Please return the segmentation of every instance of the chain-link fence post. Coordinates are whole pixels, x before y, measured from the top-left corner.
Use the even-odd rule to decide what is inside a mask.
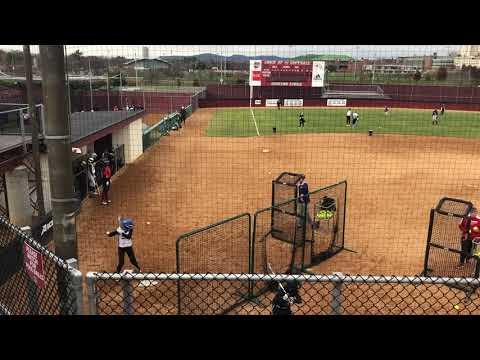
[[[332,293],[332,300],[331,305],[332,311],[331,315],[341,315],[342,311],[342,298],[341,300],[342,294],[343,282],[342,278],[344,275],[340,272],[336,272],[332,274],[337,277],[336,278],[332,280],[334,284],[334,287]]]
[[[125,278],[122,280],[123,284],[123,306],[124,314],[127,315],[133,315],[134,313],[132,306],[133,304],[133,288],[131,284],[131,279],[129,278]],[[127,274],[126,276],[130,276],[129,275],[127,275],[132,273],[132,270],[125,270],[124,274]]]
[[[95,282],[96,278],[93,272],[89,272],[86,276],[87,292],[88,301],[89,313],[91,315],[97,315],[97,303],[96,299]]]
[[[71,278],[70,284],[71,290],[74,295],[75,299],[75,309],[72,313],[72,315],[83,315],[83,284],[82,273],[78,269],[78,263],[77,259],[72,258],[65,261],[69,266],[73,268],[73,271],[69,269],[69,273]]]

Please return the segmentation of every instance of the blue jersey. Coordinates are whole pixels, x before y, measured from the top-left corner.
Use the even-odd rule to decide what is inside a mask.
[[[303,203],[308,203],[309,201],[309,192],[308,185],[305,181],[304,183],[298,186],[299,201]]]

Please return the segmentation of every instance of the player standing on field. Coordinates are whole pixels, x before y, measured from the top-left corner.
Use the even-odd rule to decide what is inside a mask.
[[[388,116],[389,114],[389,108],[386,106],[385,105],[384,112],[385,116]]]
[[[349,108],[346,114],[346,126],[350,126],[351,122],[351,120],[352,112],[350,108]]]
[[[292,301],[288,295],[284,292],[282,288],[278,285],[277,291],[275,296],[272,302],[272,315],[276,316],[289,315],[293,315],[292,311],[291,310],[291,305]]]
[[[291,280],[286,282],[285,286],[282,288],[279,282],[277,286],[277,291],[275,296],[272,302],[272,315],[293,315],[291,309],[291,305],[294,303],[299,304],[303,302],[299,293],[298,294],[299,286],[298,281]]]
[[[438,125],[438,110],[436,109],[434,109],[432,113],[432,125]]]
[[[356,128],[359,116],[360,115],[356,112],[353,112],[352,117],[352,126],[350,127],[355,128]]]
[[[461,241],[461,248],[462,252],[460,255],[460,262],[459,267],[464,266],[466,260],[471,253],[473,244],[472,240],[476,238],[480,238],[480,218],[478,215],[477,209],[473,208],[468,216],[469,217],[464,218],[460,224],[459,227],[462,232]]]
[[[116,230],[105,233],[110,237],[118,235],[118,254],[119,260],[116,271],[118,273],[120,273],[124,264],[124,258],[126,252],[130,260],[131,264],[136,267],[137,272],[141,271],[135,256],[133,249],[132,238],[134,225],[132,220],[128,218],[122,219],[118,217],[120,225]]]
[[[98,195],[98,190],[97,192],[98,187],[96,179],[95,161],[97,157],[96,153],[92,153],[90,157],[88,158],[87,171],[89,187],[90,192],[95,195]]]
[[[103,189],[101,197],[102,197],[102,205],[106,205],[112,201],[108,199],[108,193],[110,188],[111,180],[111,176],[112,174],[110,166],[110,161],[107,159],[105,159],[104,162],[105,165],[103,169],[102,174]]]
[[[298,193],[297,212],[298,216],[302,219],[306,210],[306,220],[311,224],[314,229],[317,229],[317,223],[313,222],[308,211],[307,207],[310,201],[308,184],[304,177],[300,182],[298,186]],[[300,224],[298,226],[300,227],[304,224]]]
[[[440,115],[443,116],[445,111],[445,107],[443,103],[440,109]]]
[[[281,105],[281,101],[279,98],[277,101],[277,109],[280,110]]]
[[[299,127],[304,127],[305,121],[304,114],[302,111],[299,116]]]

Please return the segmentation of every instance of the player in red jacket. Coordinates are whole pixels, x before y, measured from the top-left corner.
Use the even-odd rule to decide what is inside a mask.
[[[108,205],[106,204],[111,203],[111,201],[108,197],[108,193],[110,188],[111,180],[111,176],[112,174],[109,161],[108,160],[104,160],[105,165],[102,172],[103,190],[101,195],[102,199],[102,204],[104,205]]]
[[[466,258],[471,254],[473,242],[472,244],[472,240],[476,238],[480,238],[480,218],[476,208],[473,208],[468,217],[464,218],[460,224],[459,223],[459,227],[462,232],[461,242],[461,246],[462,252],[460,256],[460,266],[464,266]]]

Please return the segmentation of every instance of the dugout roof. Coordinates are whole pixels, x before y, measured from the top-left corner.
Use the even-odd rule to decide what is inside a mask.
[[[90,143],[128,125],[135,120],[143,116],[144,110],[136,111],[108,111],[86,112],[77,112],[71,114],[71,126],[72,146],[79,147]],[[22,138],[20,134],[12,134],[10,135],[0,135],[0,153],[8,151],[22,146]],[[24,139],[27,144],[31,143],[31,136],[27,132]]]
[[[137,111],[107,111],[85,112],[77,112],[71,114],[71,124],[72,146],[83,146],[109,134],[126,126],[133,121],[143,116],[145,110],[139,110]]]

